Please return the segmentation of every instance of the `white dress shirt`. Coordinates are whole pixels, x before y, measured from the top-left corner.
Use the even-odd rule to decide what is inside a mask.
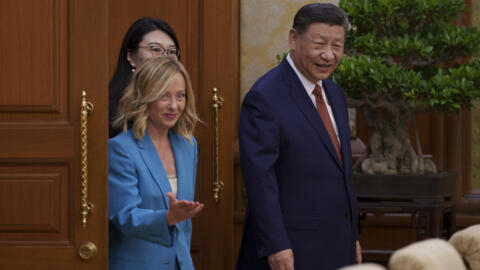
[[[172,175],[168,176],[169,183],[171,187],[172,191],[172,192],[176,198],[177,195],[178,185],[178,179],[176,175]]]

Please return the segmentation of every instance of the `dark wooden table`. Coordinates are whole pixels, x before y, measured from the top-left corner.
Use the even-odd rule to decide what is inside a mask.
[[[452,199],[448,198],[443,202],[424,200],[419,201],[414,199],[410,200],[393,201],[362,198],[358,202],[360,219],[365,218],[367,214],[392,214],[399,213],[411,215],[411,220],[410,227],[416,230],[416,241],[423,240],[429,238],[441,238],[448,239],[455,231],[455,205]],[[395,250],[387,250],[371,249],[365,248],[363,251],[364,258],[370,261],[375,261],[386,265],[390,256]]]

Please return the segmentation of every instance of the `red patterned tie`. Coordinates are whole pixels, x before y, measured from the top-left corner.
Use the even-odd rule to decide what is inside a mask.
[[[330,116],[328,112],[327,107],[322,96],[322,91],[321,87],[317,84],[315,84],[315,87],[313,93],[315,96],[316,103],[318,112],[329,135],[340,161],[343,166],[343,162],[339,144],[338,141]]]

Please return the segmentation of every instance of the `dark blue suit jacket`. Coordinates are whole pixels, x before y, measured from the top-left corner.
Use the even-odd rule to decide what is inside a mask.
[[[357,206],[352,177],[352,163],[350,141],[350,132],[346,100],[341,87],[329,79],[323,81],[324,90],[332,108],[339,134],[344,165],[340,163],[330,138],[316,109],[295,72],[286,60],[259,79],[245,97],[242,106],[239,133],[241,163],[248,196],[248,204],[241,248],[238,261],[237,269],[269,269],[265,257],[281,250],[293,248],[295,270],[310,269],[335,269],[342,266],[355,263],[355,241],[358,237],[357,228]]]

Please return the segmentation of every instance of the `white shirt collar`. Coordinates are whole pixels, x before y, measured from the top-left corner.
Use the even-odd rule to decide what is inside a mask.
[[[308,94],[310,96],[311,96],[315,86],[315,84],[309,81],[296,67],[289,53],[286,57],[287,60],[290,65],[293,69],[297,75]],[[316,83],[322,87],[322,93],[323,91],[323,87],[322,80],[321,80]]]

